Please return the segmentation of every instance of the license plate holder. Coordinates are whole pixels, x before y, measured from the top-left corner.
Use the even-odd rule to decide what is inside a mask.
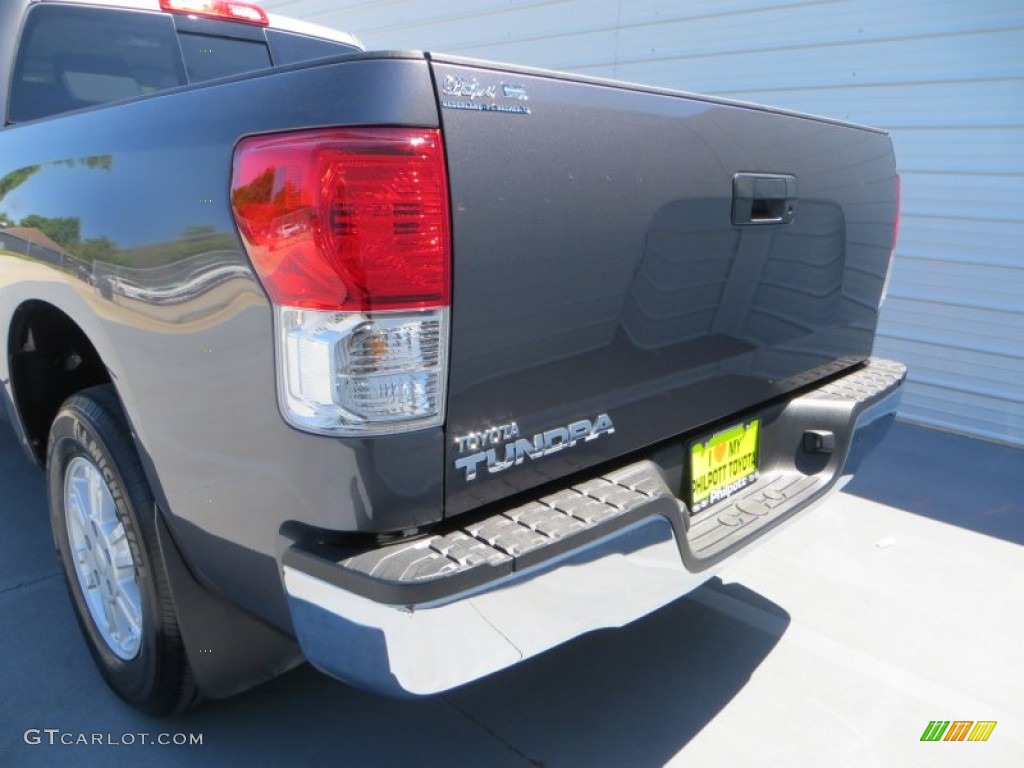
[[[692,514],[697,514],[727,499],[755,482],[759,476],[759,449],[761,418],[753,418],[744,420],[705,436],[691,443],[688,454],[690,486],[688,496]]]

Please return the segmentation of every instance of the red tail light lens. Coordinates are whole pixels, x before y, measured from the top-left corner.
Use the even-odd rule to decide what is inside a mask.
[[[268,17],[261,7],[247,3],[230,0],[160,0],[160,8],[166,11],[251,23],[265,26],[269,24]]]
[[[444,307],[450,303],[450,232],[447,182],[441,137],[439,130],[386,127],[318,130],[249,138],[240,142],[235,153],[231,191],[232,210],[249,254],[263,284],[275,304],[308,309],[355,311]]]

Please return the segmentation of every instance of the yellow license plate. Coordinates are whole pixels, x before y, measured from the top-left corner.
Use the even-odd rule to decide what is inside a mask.
[[[733,495],[756,481],[758,477],[760,419],[754,419],[730,427],[692,445],[690,460],[691,496],[691,512],[695,514]]]

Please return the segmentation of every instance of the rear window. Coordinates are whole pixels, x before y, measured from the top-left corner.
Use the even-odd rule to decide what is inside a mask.
[[[179,40],[190,82],[196,82],[243,73],[271,66],[270,54],[265,42],[187,33],[179,33]]]
[[[267,30],[266,34],[272,50],[275,65],[283,65],[321,58],[360,52],[359,48],[340,42],[285,32],[278,30]]]
[[[169,16],[107,9],[93,9],[62,6],[39,6],[32,9],[27,20],[15,65],[9,108],[9,121],[25,121],[79,108],[154,92],[187,83],[173,23]]]
[[[273,46],[273,60],[263,28],[154,12],[50,4],[34,6],[29,13],[17,55],[8,110],[8,122],[21,122],[95,105],[143,95],[170,88],[270,67],[357,50],[344,44],[267,29]]]

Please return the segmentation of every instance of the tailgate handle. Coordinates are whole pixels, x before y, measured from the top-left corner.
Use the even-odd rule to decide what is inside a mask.
[[[732,224],[737,225],[764,225],[788,223],[793,218],[796,207],[797,185],[795,176],[783,174],[768,174],[736,173],[733,178]]]

